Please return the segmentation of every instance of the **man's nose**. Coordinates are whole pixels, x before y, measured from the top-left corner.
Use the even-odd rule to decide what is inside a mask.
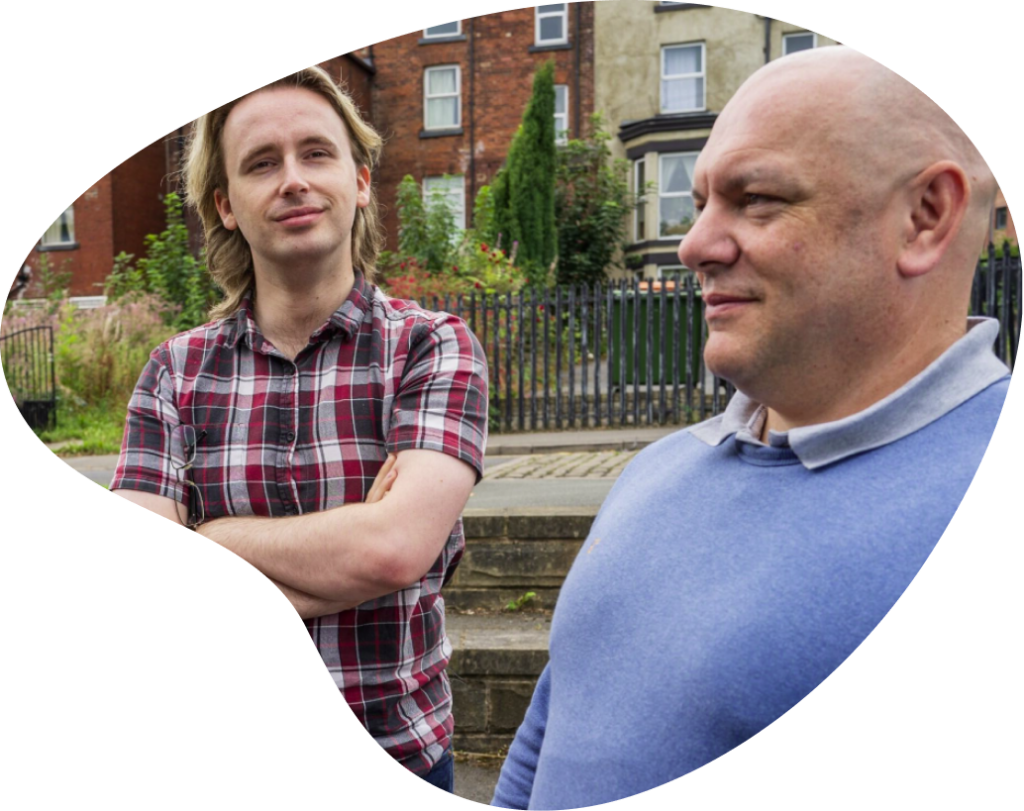
[[[678,253],[681,263],[692,271],[707,272],[718,268],[731,266],[738,260],[739,248],[728,226],[727,220],[716,204],[708,202],[680,243]]]
[[[300,161],[292,158],[286,158],[283,163],[283,170],[281,192],[284,195],[290,195],[303,193],[308,191],[308,183]]]

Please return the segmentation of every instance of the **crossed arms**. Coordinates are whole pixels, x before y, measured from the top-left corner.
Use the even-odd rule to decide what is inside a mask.
[[[244,516],[217,518],[201,525],[197,531],[247,560],[277,585],[303,618],[334,613],[407,587],[421,579],[437,560],[476,482],[476,471],[467,463],[439,451],[406,449],[386,462],[364,502],[303,515],[273,518]],[[114,490],[118,495],[178,523],[177,503],[171,498],[133,490]]]

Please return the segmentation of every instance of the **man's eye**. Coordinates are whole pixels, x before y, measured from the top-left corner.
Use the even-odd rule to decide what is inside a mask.
[[[775,199],[766,195],[757,193],[748,193],[744,195],[746,205],[749,206],[759,205],[771,202]]]

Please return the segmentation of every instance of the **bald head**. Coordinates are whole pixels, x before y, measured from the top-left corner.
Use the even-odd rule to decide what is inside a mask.
[[[724,109],[716,126],[723,130],[743,119],[752,124],[785,109],[795,136],[828,145],[822,160],[833,165],[838,162],[855,166],[867,193],[887,193],[916,176],[930,165],[949,160],[963,169],[970,189],[969,207],[956,242],[976,259],[987,236],[990,213],[996,193],[996,183],[984,159],[958,125],[926,95],[888,68],[848,47],[840,46],[808,50],[773,61],[753,74]]]

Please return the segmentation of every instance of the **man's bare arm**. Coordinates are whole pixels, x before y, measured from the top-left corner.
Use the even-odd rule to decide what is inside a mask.
[[[333,614],[360,604],[349,600],[339,601],[326,599],[309,594],[272,579],[271,580],[287,598],[303,619]],[[149,493],[124,489],[113,491],[119,496],[177,523],[181,523],[184,508],[172,499]],[[394,469],[396,458],[394,454],[390,454],[378,473],[367,495],[366,503],[377,503],[386,496],[398,473]]]
[[[398,453],[393,484],[381,502],[348,505],[327,511],[286,518],[238,517],[216,519],[199,527],[197,531],[243,557],[275,581],[303,593],[329,601],[354,605],[404,588],[420,580],[437,559],[476,482],[476,471],[469,465],[444,453],[425,450],[411,450]]]

